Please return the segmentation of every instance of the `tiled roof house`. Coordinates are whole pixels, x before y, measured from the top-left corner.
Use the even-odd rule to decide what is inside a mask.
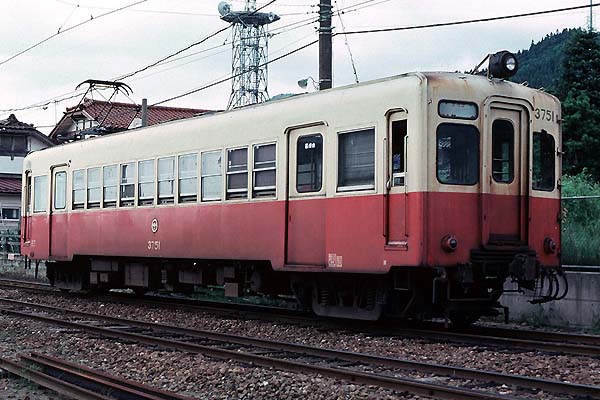
[[[79,106],[68,108],[61,119],[49,135],[51,139],[61,143],[81,139],[132,129],[141,126],[141,106],[136,104],[113,102],[85,99]],[[183,119],[210,112],[212,110],[156,106],[148,106],[148,125],[153,125],[174,120]]]

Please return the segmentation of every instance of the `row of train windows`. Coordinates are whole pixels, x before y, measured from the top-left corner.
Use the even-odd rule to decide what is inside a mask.
[[[136,205],[136,167],[137,171],[137,205],[154,205],[157,197],[157,204],[172,204],[175,200],[175,178],[178,179],[178,203],[196,202],[198,198],[198,154],[190,154],[177,157],[170,157],[77,170],[72,172],[72,209],[106,207],[128,207]],[[338,191],[375,189],[375,130],[372,128],[339,134],[338,152]],[[319,133],[298,138],[296,157],[296,189],[298,193],[321,192],[323,179],[323,136]],[[252,198],[276,197],[276,144],[253,145],[254,154]],[[248,148],[227,149],[226,190],[226,199],[248,199]],[[221,201],[222,179],[221,151],[201,153],[200,196],[201,201]],[[53,205],[55,209],[67,209],[67,172],[61,171],[55,174]],[[36,176],[34,180],[34,212],[46,212],[47,176]]]
[[[178,179],[178,203],[196,202],[198,198],[198,177],[201,182],[201,201],[217,201],[222,199],[222,151],[201,152],[201,174],[198,176],[198,154],[190,154],[177,157],[169,157],[76,170],[72,174],[72,209],[94,208],[112,208],[117,206],[130,207],[136,205],[136,168],[137,170],[137,205],[154,205],[157,198],[157,204],[173,204],[175,200],[175,180]],[[252,198],[276,197],[276,144],[253,145],[254,156]],[[226,199],[248,199],[248,147],[227,150],[226,187]],[[67,209],[67,172],[61,171],[55,174],[53,204],[55,209]],[[34,212],[46,212],[47,176],[36,176],[34,180]],[[178,174],[176,179],[176,166]]]

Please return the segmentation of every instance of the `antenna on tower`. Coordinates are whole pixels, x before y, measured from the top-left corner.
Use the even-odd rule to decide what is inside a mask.
[[[266,64],[268,60],[268,38],[267,29],[268,25],[280,19],[278,15],[271,13],[256,12],[256,0],[246,0],[244,11],[232,11],[230,4],[224,1],[218,4],[218,9],[221,19],[233,25],[232,90],[227,109],[230,109],[263,102],[269,99],[267,88],[268,69]]]

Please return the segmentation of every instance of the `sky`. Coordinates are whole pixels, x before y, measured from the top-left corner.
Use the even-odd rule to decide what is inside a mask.
[[[84,94],[74,88],[87,79],[112,80],[153,63],[204,38],[228,24],[220,20],[217,10],[218,0],[147,0],[134,6],[106,15],[101,15],[141,0],[0,0],[2,11],[0,15],[0,120],[14,113],[19,120],[35,125],[41,132],[48,133],[67,108],[78,104],[80,96],[58,102],[54,100]],[[546,34],[567,28],[588,27],[589,9],[556,14],[441,28],[345,36],[339,35],[334,38],[334,87],[355,83],[350,51],[360,82],[413,71],[444,71],[471,70],[489,53],[505,49],[513,51],[529,48],[532,41],[540,41]],[[587,0],[502,1],[438,0],[332,0],[334,7],[344,11],[334,16],[333,24],[336,32],[407,26],[501,16],[590,4]],[[141,103],[143,97],[153,104],[203,86],[231,74],[231,36],[228,30],[178,55],[166,63],[123,80],[134,92],[128,97],[118,93],[116,101]],[[318,0],[277,0],[263,11],[281,15],[281,20],[270,25],[269,57],[274,58],[317,39],[316,24]],[[296,81],[310,76],[318,80],[318,46],[312,46],[269,65],[268,92],[272,96],[282,93],[302,93]],[[231,92],[231,83],[227,82],[164,104],[168,106],[210,109],[225,109]],[[96,100],[111,96],[111,90],[93,93]],[[244,1],[230,1],[234,11],[243,9]],[[53,35],[50,39],[14,58],[10,58]],[[268,2],[259,0],[259,6]],[[25,110],[9,110],[30,107]]]

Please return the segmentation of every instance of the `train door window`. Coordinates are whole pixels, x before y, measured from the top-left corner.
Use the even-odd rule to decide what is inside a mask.
[[[555,147],[555,141],[553,136],[544,131],[533,133],[533,160],[532,183],[533,190],[549,191],[553,191],[555,187],[555,160],[556,156]]]
[[[103,167],[103,207],[109,208],[116,207],[117,202],[118,184],[118,172],[117,165],[112,165]]]
[[[405,143],[407,136],[407,120],[401,120],[392,122],[392,182],[393,186],[404,186],[405,184],[406,161],[405,157],[406,153],[405,148]]]
[[[202,153],[202,163],[201,167],[202,175],[201,181],[202,191],[202,201],[216,201],[221,200],[222,186],[222,151],[218,151]]]
[[[135,163],[128,163],[126,164],[121,164],[121,172],[120,195],[120,206],[124,207],[133,206],[135,198]]]
[[[87,208],[100,208],[101,200],[101,192],[102,188],[101,175],[101,170],[98,166],[97,168],[91,168],[87,170]]]
[[[158,204],[170,204],[174,203],[174,190],[175,168],[175,157],[170,157],[166,158],[158,159]]]
[[[338,141],[338,190],[343,191],[366,190],[375,188],[374,174],[375,172],[375,129],[367,129],[363,130],[339,134]]]
[[[302,193],[319,192],[322,187],[323,151],[323,137],[319,134],[304,136],[299,138],[297,144],[296,189],[298,193]]]
[[[85,180],[85,170],[75,170],[73,172],[73,176],[72,187],[73,185],[72,194],[72,209],[83,209],[85,206],[85,195],[86,191]]]
[[[67,175],[65,171],[60,171],[55,173],[54,178],[54,208],[57,210],[63,210],[66,208],[67,186]]]
[[[38,176],[34,178],[34,212],[44,212],[47,210],[48,194],[47,190],[48,188],[48,177],[44,175],[45,176]]]
[[[501,183],[511,183],[514,178],[514,127],[511,121],[505,120],[495,120],[492,126],[492,176],[495,181]]]
[[[197,155],[195,154],[179,156],[179,202],[196,202],[197,198],[197,180],[198,172]]]
[[[476,127],[471,125],[444,123],[438,127],[436,139],[437,152],[436,150],[437,177],[440,183],[444,184],[459,185],[476,185],[479,179],[479,133]]]
[[[138,205],[154,205],[155,185],[155,178],[154,180],[155,173],[154,160],[147,160],[145,161],[140,161],[138,164]]]
[[[238,149],[232,149],[228,150],[227,183],[227,199],[243,199],[247,198],[248,186],[248,179],[247,148],[242,148]]]
[[[253,197],[276,197],[276,144],[255,145],[254,148],[253,183]]]

